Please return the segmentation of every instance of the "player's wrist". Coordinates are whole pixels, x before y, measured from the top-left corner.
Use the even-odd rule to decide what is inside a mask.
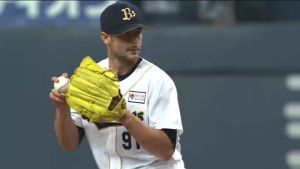
[[[69,106],[65,106],[63,107],[56,107],[56,113],[62,116],[70,116],[70,107]]]
[[[126,110],[126,111],[122,117],[121,116],[119,120],[120,122],[120,123],[124,125],[125,127],[127,123],[128,124],[130,121],[130,119],[132,115],[130,111],[128,110]]]

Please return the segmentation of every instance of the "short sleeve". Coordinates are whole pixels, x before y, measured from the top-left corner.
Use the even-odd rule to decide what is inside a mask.
[[[151,82],[149,90],[150,95],[149,96],[148,104],[149,122],[150,127],[152,127],[158,129],[174,129],[178,130],[179,136],[183,131],[183,129],[181,119],[180,110],[178,102],[177,90],[175,85],[173,81],[169,76],[165,75],[166,76],[165,78],[161,78],[152,82]]]
[[[71,117],[74,122],[76,126],[83,128],[82,119],[82,118],[81,114],[80,114],[73,109],[71,107]]]

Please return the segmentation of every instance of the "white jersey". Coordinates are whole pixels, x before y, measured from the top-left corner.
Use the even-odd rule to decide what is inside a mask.
[[[174,83],[170,77],[162,70],[153,64],[143,58],[132,74],[120,82],[121,91],[127,103],[128,109],[146,125],[152,128],[159,129],[175,129],[178,131],[175,151],[171,159],[167,161],[163,161],[150,153],[141,146],[135,140],[126,129],[125,127],[121,126],[106,127],[99,130],[97,126],[93,123],[91,123],[84,119],[77,113],[72,110],[72,118],[77,126],[84,128],[86,136],[95,160],[100,169],[176,169],[185,169],[180,150],[179,137],[183,131],[177,95],[177,91]],[[108,59],[105,59],[97,63],[108,70]]]

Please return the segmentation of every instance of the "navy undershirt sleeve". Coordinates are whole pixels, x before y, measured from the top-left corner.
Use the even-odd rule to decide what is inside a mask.
[[[161,129],[162,131],[166,133],[172,143],[174,150],[176,146],[177,134],[177,130],[175,129]]]
[[[85,135],[85,133],[84,128],[77,126],[77,128],[79,132],[79,144],[81,142]]]

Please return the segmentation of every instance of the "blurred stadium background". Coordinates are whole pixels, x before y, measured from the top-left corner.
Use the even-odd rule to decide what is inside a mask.
[[[164,69],[174,80],[177,85],[184,129],[181,139],[183,158],[188,169],[293,169],[300,168],[300,14],[300,1],[144,1],[136,0],[132,2],[140,6],[145,13],[148,23],[152,28],[144,33],[144,46],[142,56]],[[53,128],[54,110],[47,95],[52,88],[50,77],[65,71],[71,74],[83,57],[89,55],[98,61],[106,57],[105,49],[99,38],[99,16],[102,10],[113,1],[0,1],[0,22],[1,84],[2,92],[1,105],[2,109],[0,152],[0,169],[63,169],[67,168],[78,169],[97,169],[86,140],[76,152],[68,153],[61,151],[56,142]]]

